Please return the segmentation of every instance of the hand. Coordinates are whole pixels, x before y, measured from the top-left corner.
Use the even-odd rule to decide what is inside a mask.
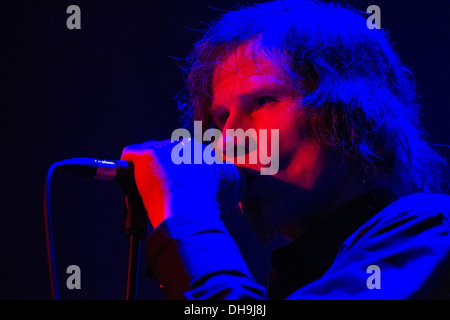
[[[174,164],[172,160],[172,148],[178,143],[199,143],[192,139],[186,139],[180,142],[174,142],[170,140],[160,141],[153,141],[127,146],[123,151],[121,159],[133,162],[135,169],[135,181],[152,225],[155,229],[163,220],[176,215],[189,214],[195,215],[210,214],[219,214],[216,199],[217,183],[215,165],[199,164]]]

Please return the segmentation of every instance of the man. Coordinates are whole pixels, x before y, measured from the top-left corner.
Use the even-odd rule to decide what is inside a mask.
[[[254,280],[229,233],[221,220],[215,199],[216,189],[213,166],[175,165],[169,157],[173,142],[152,142],[126,147],[122,159],[134,162],[137,185],[154,230],[148,240],[147,253],[151,270],[160,281],[169,299],[397,299],[450,298],[450,278],[449,197],[442,194],[444,161],[428,147],[418,126],[414,84],[409,71],[401,64],[384,31],[367,28],[365,17],[354,10],[316,1],[297,0],[269,2],[225,14],[210,28],[196,45],[189,59],[190,66],[184,105],[188,127],[195,120],[201,120],[204,128],[218,128],[222,133],[220,140],[226,146],[230,141],[227,129],[278,130],[278,141],[266,140],[266,145],[279,144],[279,169],[272,175],[259,174],[266,165],[261,161],[239,164],[228,149],[218,147],[216,151],[240,166],[247,176],[248,188],[240,207],[260,239],[267,241],[280,235],[290,242],[273,253],[271,279],[267,289]],[[244,143],[237,146],[247,154],[258,151]]]

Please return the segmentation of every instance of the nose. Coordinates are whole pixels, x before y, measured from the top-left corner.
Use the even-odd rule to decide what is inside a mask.
[[[235,111],[236,112],[231,111],[222,130],[218,145],[217,146],[217,151],[223,155],[223,160],[227,160],[236,163],[245,163],[245,156],[250,153],[256,150],[257,146],[256,144],[257,140],[256,131],[254,127],[254,121],[250,115],[243,112]]]

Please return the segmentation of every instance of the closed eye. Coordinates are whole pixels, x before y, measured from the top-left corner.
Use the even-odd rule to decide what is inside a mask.
[[[261,96],[263,97],[258,97],[256,102],[258,107],[263,107],[272,102],[274,102],[278,101],[277,99],[271,96]]]

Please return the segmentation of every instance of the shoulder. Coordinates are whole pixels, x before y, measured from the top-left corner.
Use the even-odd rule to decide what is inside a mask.
[[[438,212],[443,215],[447,217],[450,215],[450,195],[443,194],[427,193],[415,193],[401,198],[396,201],[389,206],[384,210],[386,214],[398,212],[424,212],[433,211]]]
[[[403,240],[413,240],[413,236],[419,236],[426,233],[430,236],[429,241],[433,241],[432,234],[443,236],[448,236],[450,216],[450,195],[427,193],[416,193],[401,198],[391,204],[377,214],[362,226],[344,242],[344,248],[349,248],[363,240],[384,240],[392,242],[398,237],[398,241]]]
[[[396,201],[381,211],[362,226],[342,244],[342,248],[331,267],[322,278],[299,290],[290,297],[293,299],[418,299],[449,298],[450,272],[450,229],[449,225],[450,203],[450,196],[435,194],[418,193],[404,197]],[[380,289],[372,290],[368,283],[371,279],[370,273],[373,267],[377,268],[381,283]]]

